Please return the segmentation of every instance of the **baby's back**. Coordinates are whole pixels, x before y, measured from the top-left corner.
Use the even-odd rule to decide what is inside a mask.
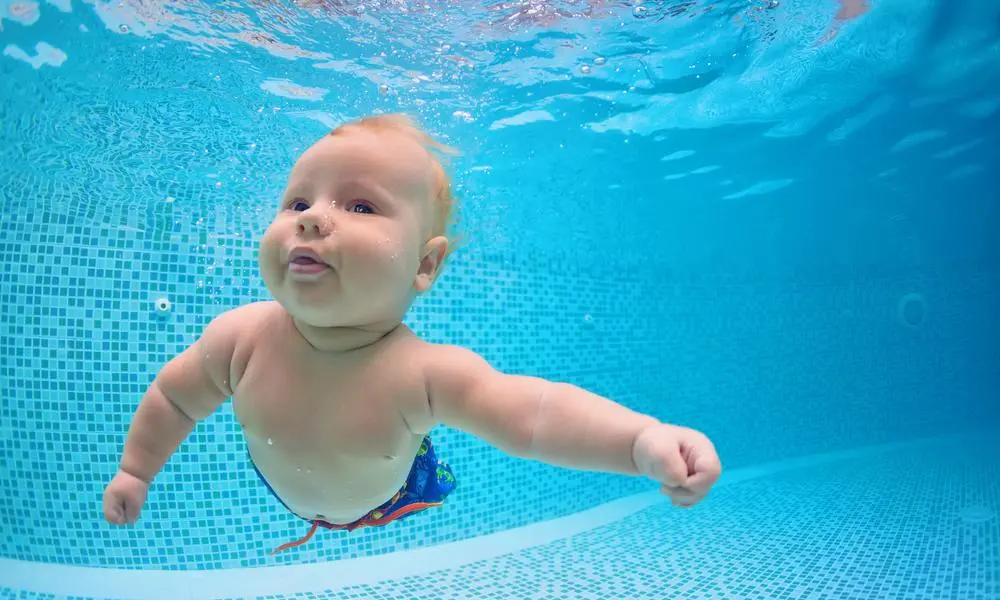
[[[373,345],[346,353],[322,353],[304,341],[285,311],[276,303],[262,303],[249,310],[245,339],[238,342],[233,362],[233,404],[255,465],[279,498],[300,517],[348,524],[391,498],[404,482],[426,431],[412,431],[408,423],[426,422],[429,409],[419,356],[427,346],[402,325]]]

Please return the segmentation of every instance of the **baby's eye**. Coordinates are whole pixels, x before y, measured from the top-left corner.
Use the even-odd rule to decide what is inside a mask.
[[[300,199],[297,199],[290,203],[289,208],[294,211],[299,212],[303,211],[308,210],[309,206],[306,202]]]
[[[351,206],[350,211],[352,212],[364,214],[375,214],[375,210],[372,205],[364,201],[358,201]]]

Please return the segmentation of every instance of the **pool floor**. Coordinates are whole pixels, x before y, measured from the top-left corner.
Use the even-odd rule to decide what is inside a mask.
[[[159,575],[178,577],[174,598],[369,599],[630,599],[647,598],[726,599],[772,598],[1000,600],[1000,445],[996,431],[803,458],[753,468],[732,470],[704,504],[691,510],[678,510],[651,493],[618,502],[615,515],[600,507],[582,516],[561,520],[572,534],[552,534],[558,523],[520,529],[519,550],[503,551],[514,533],[406,553],[407,557],[378,557],[351,565],[335,564],[253,570],[258,576],[268,572],[268,589],[283,581],[290,593],[246,591],[224,596],[218,579],[185,579],[178,573]],[[37,593],[0,589],[0,598],[63,598],[32,585]],[[393,577],[392,562],[404,558],[410,570],[422,573]],[[127,597],[147,597],[138,578]],[[163,598],[162,585],[148,595]],[[242,576],[240,585],[253,587],[252,580]],[[350,584],[336,573],[352,573]],[[476,560],[483,551],[497,555]],[[116,572],[101,569],[106,578]]]

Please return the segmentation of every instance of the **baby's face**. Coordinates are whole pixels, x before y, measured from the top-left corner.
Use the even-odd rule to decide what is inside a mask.
[[[259,262],[263,278],[271,294],[295,317],[317,327],[357,327],[402,318],[415,291],[424,291],[433,279],[434,255],[427,261],[432,209],[433,178],[430,160],[425,150],[416,142],[399,133],[353,130],[324,138],[303,153],[292,170],[279,211],[260,242]]]

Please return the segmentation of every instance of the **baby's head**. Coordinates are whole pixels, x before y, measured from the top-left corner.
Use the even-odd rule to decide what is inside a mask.
[[[370,117],[339,127],[307,149],[294,165],[277,215],[260,241],[259,266],[268,291],[295,317],[315,327],[361,327],[401,320],[415,295],[430,290],[450,249],[446,231],[453,210],[449,180],[434,151],[448,151],[401,114]]]

